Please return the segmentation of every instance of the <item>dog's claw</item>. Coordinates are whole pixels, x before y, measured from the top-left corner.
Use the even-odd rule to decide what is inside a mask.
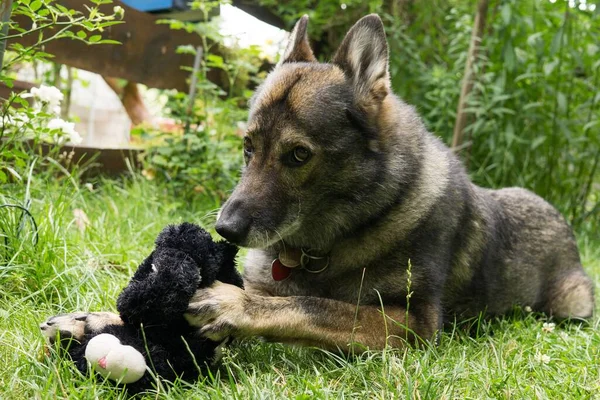
[[[235,329],[233,325],[227,322],[222,322],[215,324],[209,324],[205,326],[199,330],[199,335],[207,338],[214,341],[221,341],[226,339],[231,336],[235,336]]]

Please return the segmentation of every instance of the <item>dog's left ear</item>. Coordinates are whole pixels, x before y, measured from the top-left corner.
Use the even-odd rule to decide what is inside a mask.
[[[332,62],[340,67],[354,86],[355,94],[360,105],[368,109],[377,108],[390,91],[390,80],[388,67],[389,53],[383,23],[378,14],[371,14],[362,18],[350,29],[337,51]]]
[[[310,46],[307,33],[308,15],[304,15],[296,24],[290,35],[285,51],[277,65],[277,67],[285,63],[300,62],[313,62],[317,61]]]

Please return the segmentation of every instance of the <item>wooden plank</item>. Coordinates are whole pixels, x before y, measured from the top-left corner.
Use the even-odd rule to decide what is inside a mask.
[[[87,45],[81,42],[69,39],[62,39],[50,42],[45,46],[44,51],[54,55],[55,62],[90,71],[109,77],[116,77],[143,84],[153,88],[187,90],[190,72],[182,70],[181,66],[192,67],[193,59],[191,55],[176,54],[176,50],[179,45],[201,46],[201,40],[198,35],[181,31],[172,30],[166,25],[156,25],[158,17],[136,10],[118,1],[112,4],[101,6],[101,10],[106,13],[112,13],[112,7],[117,4],[125,9],[125,23],[107,28],[103,34],[104,39],[118,40],[123,45]],[[85,12],[85,5],[93,5],[87,0],[60,0],[61,4],[68,8]],[[218,70],[208,72],[208,79],[223,87],[225,80]],[[26,46],[34,44],[37,38],[35,34],[14,40]],[[29,27],[27,19],[18,17],[14,19],[23,27]]]
[[[64,145],[58,145],[46,143],[35,143],[30,140],[26,144],[37,154],[41,154],[45,156],[51,153],[56,154],[56,148],[59,148],[58,153],[67,155],[70,161],[64,158],[57,160],[66,167],[68,162],[70,166],[77,165],[86,168],[83,176],[88,177],[100,174],[109,175],[117,175],[128,172],[129,167],[138,168],[142,167],[139,156],[144,150],[139,148],[103,148],[83,147],[66,144]]]
[[[24,91],[28,91],[32,88],[38,85],[25,81],[15,80],[13,82],[13,86],[9,87],[3,83],[0,83],[0,100],[5,100],[9,98],[11,93],[14,92],[18,93]],[[17,104],[13,104],[13,107],[21,107]],[[30,104],[32,103],[32,99],[29,99]]]

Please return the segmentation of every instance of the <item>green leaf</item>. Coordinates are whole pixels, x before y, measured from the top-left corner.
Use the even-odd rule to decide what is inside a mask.
[[[523,111],[527,111],[528,110],[537,108],[542,106],[543,104],[543,102],[541,102],[537,101],[539,102],[534,102],[528,103],[523,107]]]
[[[502,6],[501,13],[502,18],[505,26],[507,26],[510,24],[511,16],[511,8],[510,4],[506,4]]]
[[[565,112],[567,108],[567,102],[565,94],[561,92],[558,92],[557,95],[558,110],[561,112]]]
[[[528,37],[527,40],[527,44],[531,46],[535,46],[542,36],[543,34],[543,32],[536,32]]]
[[[558,64],[559,61],[556,59],[550,62],[546,63],[545,63],[543,67],[544,75],[547,76],[551,75],[553,71]]]
[[[13,103],[21,105],[23,107],[29,107],[29,104],[27,100],[19,96],[16,96],[12,99]]]
[[[15,178],[16,179],[20,181],[22,180],[22,178],[18,172],[12,168],[8,166],[5,167]]]
[[[82,39],[85,39],[87,36],[86,32],[85,32],[81,30],[79,31],[78,31],[76,35],[78,35],[76,36]]]
[[[550,50],[551,54],[556,54],[561,46],[562,38],[564,30],[564,26],[561,26],[554,36],[551,43]]]
[[[212,67],[216,67],[219,68],[223,67],[224,63],[224,61],[222,57],[217,55],[211,54],[207,56],[208,65]]]
[[[600,125],[600,120],[593,120],[589,122],[583,127],[583,131],[586,132],[593,127],[597,125]]]
[[[30,8],[33,12],[35,12],[40,9],[43,4],[41,0],[35,0],[31,3]]]
[[[511,41],[507,41],[504,47],[504,64],[509,71],[513,71],[515,69],[516,65],[516,57],[515,53],[514,48]]]
[[[190,45],[181,45],[177,47],[176,52],[178,54],[188,54],[195,55],[196,53],[196,49],[194,46]]]
[[[102,36],[100,35],[94,35],[89,38],[89,40],[92,44],[93,43],[99,42],[102,38]]]
[[[107,21],[105,22],[99,23],[97,24],[97,28],[103,28],[115,25],[117,25],[125,23],[125,21]]]
[[[168,160],[164,157],[160,155],[154,155],[151,160],[152,162],[153,163],[161,166],[165,166],[169,164]]]
[[[109,39],[104,39],[94,44],[112,44],[121,45],[122,43],[118,41]]]
[[[507,142],[507,146],[510,146],[514,140],[515,138],[515,133],[513,124],[510,122],[509,122],[505,130],[505,137]]]
[[[536,138],[531,142],[531,150],[535,150],[538,147],[545,141],[547,137],[545,136],[540,136]]]

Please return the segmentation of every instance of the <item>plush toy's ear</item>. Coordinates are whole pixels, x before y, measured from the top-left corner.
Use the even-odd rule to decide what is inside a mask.
[[[296,24],[291,33],[285,50],[278,64],[277,65],[279,66],[285,63],[300,62],[313,62],[317,61],[310,46],[307,33],[308,15],[304,15]]]
[[[170,248],[179,250],[184,252],[194,259],[198,262],[202,262],[210,253],[210,245],[212,241],[210,234],[200,227],[194,224],[185,222],[178,225],[169,225],[162,230],[158,236],[155,242],[157,248]]]

